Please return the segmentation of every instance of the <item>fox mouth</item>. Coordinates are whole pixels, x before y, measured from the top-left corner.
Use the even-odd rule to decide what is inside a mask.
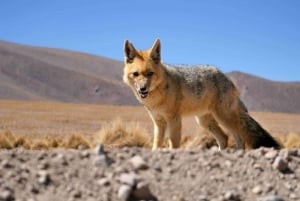
[[[140,97],[144,99],[145,98],[148,96],[148,91],[139,91]]]

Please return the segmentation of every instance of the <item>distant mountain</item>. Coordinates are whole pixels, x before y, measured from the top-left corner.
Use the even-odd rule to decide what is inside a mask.
[[[122,62],[103,57],[72,51],[50,48],[36,47],[0,41],[0,99],[44,100],[83,103],[116,104],[125,104],[134,105],[138,104],[134,96],[127,86],[122,81],[123,66]],[[300,82],[276,82],[239,72],[232,72],[227,74],[240,89],[242,99],[250,110],[300,113]]]
[[[300,113],[300,82],[277,82],[268,80],[255,76],[239,72],[232,72],[227,74],[235,84],[239,88],[241,97],[244,102],[247,106],[249,110],[281,112],[296,113]]]
[[[128,89],[122,82],[122,74],[123,66],[122,62],[102,57],[77,52],[58,49],[36,47],[21,45],[0,41],[0,98],[5,99],[45,100],[52,100],[68,102],[82,102],[91,103],[114,104],[137,104],[137,102]]]

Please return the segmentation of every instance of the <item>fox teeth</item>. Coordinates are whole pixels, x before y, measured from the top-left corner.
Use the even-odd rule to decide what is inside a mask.
[[[146,98],[148,94],[148,92],[143,92],[145,93],[140,93],[141,98]]]

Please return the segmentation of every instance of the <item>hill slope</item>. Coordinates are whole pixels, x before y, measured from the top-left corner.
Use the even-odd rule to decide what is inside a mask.
[[[68,102],[97,103],[108,104],[137,104],[136,100],[129,88],[123,84],[122,79],[123,66],[122,62],[98,56],[77,52],[58,49],[37,47],[22,45],[0,41],[0,99],[44,100],[50,100]],[[250,75],[238,72],[232,72],[227,75],[234,81],[241,91],[241,97],[250,110],[282,112],[300,112],[300,82],[289,83],[287,82],[274,82]]]
[[[295,113],[300,113],[300,82],[278,82],[267,80],[262,78],[247,74],[239,72],[232,72],[227,74],[239,88],[242,99],[249,109],[249,110],[264,111],[282,112]]]
[[[130,94],[129,89],[122,83],[122,63],[118,61],[113,60],[102,57],[85,54],[77,52],[46,48],[34,47],[9,43],[0,41],[0,98],[13,99],[38,100],[52,100],[68,102],[103,103],[110,104],[129,104],[136,103],[135,98]]]

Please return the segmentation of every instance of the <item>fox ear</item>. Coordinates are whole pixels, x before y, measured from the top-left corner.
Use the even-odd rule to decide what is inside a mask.
[[[152,59],[155,63],[159,63],[161,60],[161,48],[160,39],[157,39],[154,43],[151,49],[150,55]]]
[[[127,40],[126,40],[124,44],[124,48],[125,60],[126,63],[132,63],[137,54],[137,52],[135,48],[132,43]]]

